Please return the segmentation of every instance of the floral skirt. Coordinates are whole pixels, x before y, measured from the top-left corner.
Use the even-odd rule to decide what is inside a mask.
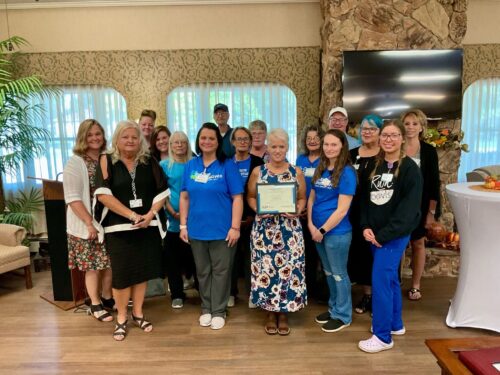
[[[251,236],[251,301],[266,311],[281,312],[293,312],[302,309],[307,303],[307,294],[305,282],[305,266],[304,245],[302,229],[299,219],[286,218],[278,215],[268,218],[257,218],[254,223]]]
[[[81,271],[96,270],[96,271],[108,269],[111,267],[110,260],[104,244],[99,243],[97,239],[91,240],[84,239],[68,234],[68,265],[69,269],[77,269]]]

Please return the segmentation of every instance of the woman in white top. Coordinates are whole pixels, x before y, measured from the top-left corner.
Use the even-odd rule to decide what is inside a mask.
[[[95,188],[95,176],[99,154],[106,149],[106,141],[103,127],[96,120],[88,119],[82,122],[79,127],[75,145],[73,150],[74,154],[68,162],[64,170],[64,188],[65,200],[68,205],[67,216],[68,256],[68,264],[70,269],[78,269],[85,272],[85,278],[86,288],[91,301],[91,310],[92,316],[100,321],[112,321],[113,317],[105,308],[112,310],[114,303],[112,296],[110,260],[104,245],[98,242],[96,223],[91,212],[91,202]]]

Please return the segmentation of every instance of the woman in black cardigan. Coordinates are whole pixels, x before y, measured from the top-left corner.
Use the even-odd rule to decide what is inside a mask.
[[[228,307],[233,307],[238,293],[238,284],[237,286],[238,277],[242,268],[244,269],[244,275],[248,293],[250,289],[250,251],[249,247],[250,241],[250,234],[255,214],[248,204],[246,199],[248,188],[248,179],[253,169],[256,167],[264,164],[264,160],[250,153],[252,142],[252,134],[246,127],[238,127],[233,129],[231,137],[231,142],[235,149],[234,161],[237,165],[241,176],[244,187],[244,203],[240,235],[233,265],[231,281],[231,291],[228,303]]]
[[[415,301],[421,299],[420,282],[425,266],[425,240],[426,230],[436,219],[439,215],[440,187],[440,182],[438,158],[435,148],[422,140],[427,128],[427,119],[425,114],[421,110],[413,109],[402,114],[401,118],[406,130],[406,154],[414,160],[420,168],[423,178],[423,189],[421,205],[421,219],[418,226],[412,233],[410,242],[412,249],[412,286],[408,292],[408,298]]]

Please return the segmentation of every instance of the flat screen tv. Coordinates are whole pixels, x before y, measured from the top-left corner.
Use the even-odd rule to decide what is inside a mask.
[[[343,104],[349,114],[350,122],[359,123],[364,116],[371,113],[377,114],[384,118],[396,118],[405,110],[411,108],[420,108],[430,120],[447,119],[456,119],[461,117],[462,93],[462,71],[463,49],[451,49],[449,50],[404,50],[382,51],[344,51],[343,56]]]

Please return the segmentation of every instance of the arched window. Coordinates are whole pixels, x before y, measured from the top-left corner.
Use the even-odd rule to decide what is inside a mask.
[[[19,170],[12,174],[7,174],[3,176],[4,189],[6,193],[23,190],[40,182],[26,178],[31,177],[50,179],[56,179],[57,175],[63,171],[64,166],[71,155],[80,122],[88,118],[93,118],[100,122],[105,129],[108,146],[116,123],[127,118],[126,104],[122,95],[112,88],[93,86],[65,86],[57,88],[62,92],[59,96],[32,99],[32,104],[41,106],[45,113],[45,120],[43,124],[37,124],[48,131],[52,139],[44,144],[44,150],[43,154],[22,166]]]
[[[461,156],[458,180],[460,182],[466,181],[466,173],[471,171],[476,168],[491,165],[500,164],[500,78],[489,78],[474,82],[465,92],[463,102],[462,129],[464,132],[464,142],[468,144],[470,151],[467,153],[463,152]]]
[[[230,113],[229,123],[231,127],[246,126],[253,120],[262,120],[268,125],[268,131],[274,128],[282,128],[288,133],[290,141],[288,156],[288,160],[295,162],[297,154],[297,129],[296,98],[293,92],[286,86],[274,83],[204,83],[177,87],[167,96],[167,124],[172,131],[180,130],[186,133],[191,141],[193,150],[197,132],[203,122],[213,122],[213,106],[218,103],[223,103],[228,106]]]

